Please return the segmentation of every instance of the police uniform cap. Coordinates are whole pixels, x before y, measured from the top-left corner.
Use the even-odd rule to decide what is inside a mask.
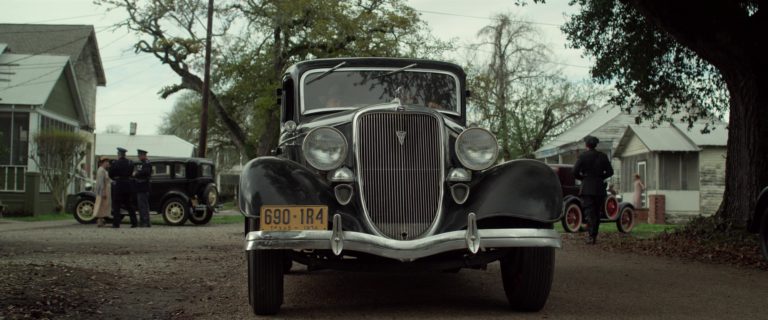
[[[593,136],[590,135],[584,138],[584,140],[585,144],[588,146],[593,148],[597,146],[599,142],[599,139]]]
[[[148,152],[144,150],[140,149],[137,149],[137,153],[140,155],[146,155]]]
[[[117,147],[118,154],[119,153],[123,153],[123,154],[127,152],[127,149],[121,147]]]

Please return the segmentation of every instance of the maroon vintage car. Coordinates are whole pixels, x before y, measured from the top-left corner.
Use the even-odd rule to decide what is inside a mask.
[[[561,182],[563,197],[563,207],[564,213],[562,217],[562,226],[566,232],[577,232],[586,230],[586,218],[583,213],[581,201],[579,197],[580,189],[580,182],[574,178],[572,165],[553,164],[549,166],[555,171]],[[616,196],[609,194],[602,208],[601,217],[601,223],[608,222],[615,222],[619,231],[624,233],[628,233],[633,229],[635,222],[634,207],[631,203],[619,201]]]

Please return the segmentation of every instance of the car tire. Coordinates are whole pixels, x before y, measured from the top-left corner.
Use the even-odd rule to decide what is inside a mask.
[[[203,198],[203,202],[212,208],[216,206],[218,203],[219,198],[218,197],[218,191],[215,185],[214,184],[210,184],[205,187],[205,188],[202,194]]]
[[[93,198],[87,197],[82,197],[78,199],[75,205],[73,214],[75,219],[82,224],[89,224],[93,223],[97,220],[94,215],[95,201]]]
[[[248,280],[249,300],[253,313],[257,315],[274,315],[279,311],[283,301],[284,267],[284,252],[280,250],[257,250],[248,250]]]
[[[768,209],[766,209],[762,215],[761,222],[759,228],[759,240],[762,251],[764,258],[768,260]]]
[[[566,205],[565,212],[562,219],[562,224],[563,228],[566,232],[571,233],[579,232],[582,224],[583,218],[583,214],[581,209],[577,202],[571,202]]]
[[[554,273],[555,252],[553,247],[526,247],[524,248],[514,248],[505,256],[500,261],[503,285],[510,307],[518,311],[533,312],[541,310],[545,305],[549,295]]]
[[[188,203],[180,197],[171,197],[164,202],[161,211],[162,216],[164,221],[167,225],[180,226],[184,224],[187,220],[189,215],[188,213],[189,209]]]
[[[207,209],[201,212],[193,209],[190,213],[189,216],[189,221],[196,225],[204,225],[208,223],[209,223],[212,218],[213,214],[213,210],[209,208],[205,208]]]
[[[620,213],[616,221],[617,229],[622,233],[627,233],[631,232],[635,224],[635,220],[634,209],[628,206],[621,209]]]

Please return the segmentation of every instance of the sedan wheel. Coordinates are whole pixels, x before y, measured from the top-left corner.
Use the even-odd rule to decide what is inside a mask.
[[[248,271],[248,280],[249,300],[253,313],[257,315],[274,315],[279,311],[283,302],[284,284],[284,252],[280,250],[252,250],[247,251]]]
[[[634,210],[630,207],[625,207],[621,212],[616,222],[618,230],[623,233],[630,233],[633,228],[635,223]]]
[[[77,203],[75,207],[74,217],[79,223],[84,224],[89,224],[95,222],[94,210],[95,206],[94,204],[94,200],[90,198],[80,198]]]
[[[578,204],[574,202],[570,202],[566,207],[566,211],[562,219],[562,225],[565,231],[571,233],[578,232],[582,224],[583,214],[582,216],[582,211]]]
[[[188,206],[187,202],[182,199],[178,197],[174,197],[169,199],[163,204],[162,211],[163,220],[169,225],[179,226],[184,224],[188,218]]]
[[[554,248],[544,247],[524,247],[520,248],[513,248],[501,261],[501,271],[503,286],[510,306],[515,310],[533,312],[541,310],[548,300],[554,273],[555,252]]]

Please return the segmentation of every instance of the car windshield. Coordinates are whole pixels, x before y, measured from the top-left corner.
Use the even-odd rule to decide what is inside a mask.
[[[391,102],[398,97],[403,104],[425,106],[442,111],[458,113],[459,107],[458,78],[454,75],[443,71],[411,69],[391,69],[359,70],[347,70],[341,69],[328,72],[329,68],[310,71],[302,77],[302,112],[307,113],[358,108],[374,104]]]

